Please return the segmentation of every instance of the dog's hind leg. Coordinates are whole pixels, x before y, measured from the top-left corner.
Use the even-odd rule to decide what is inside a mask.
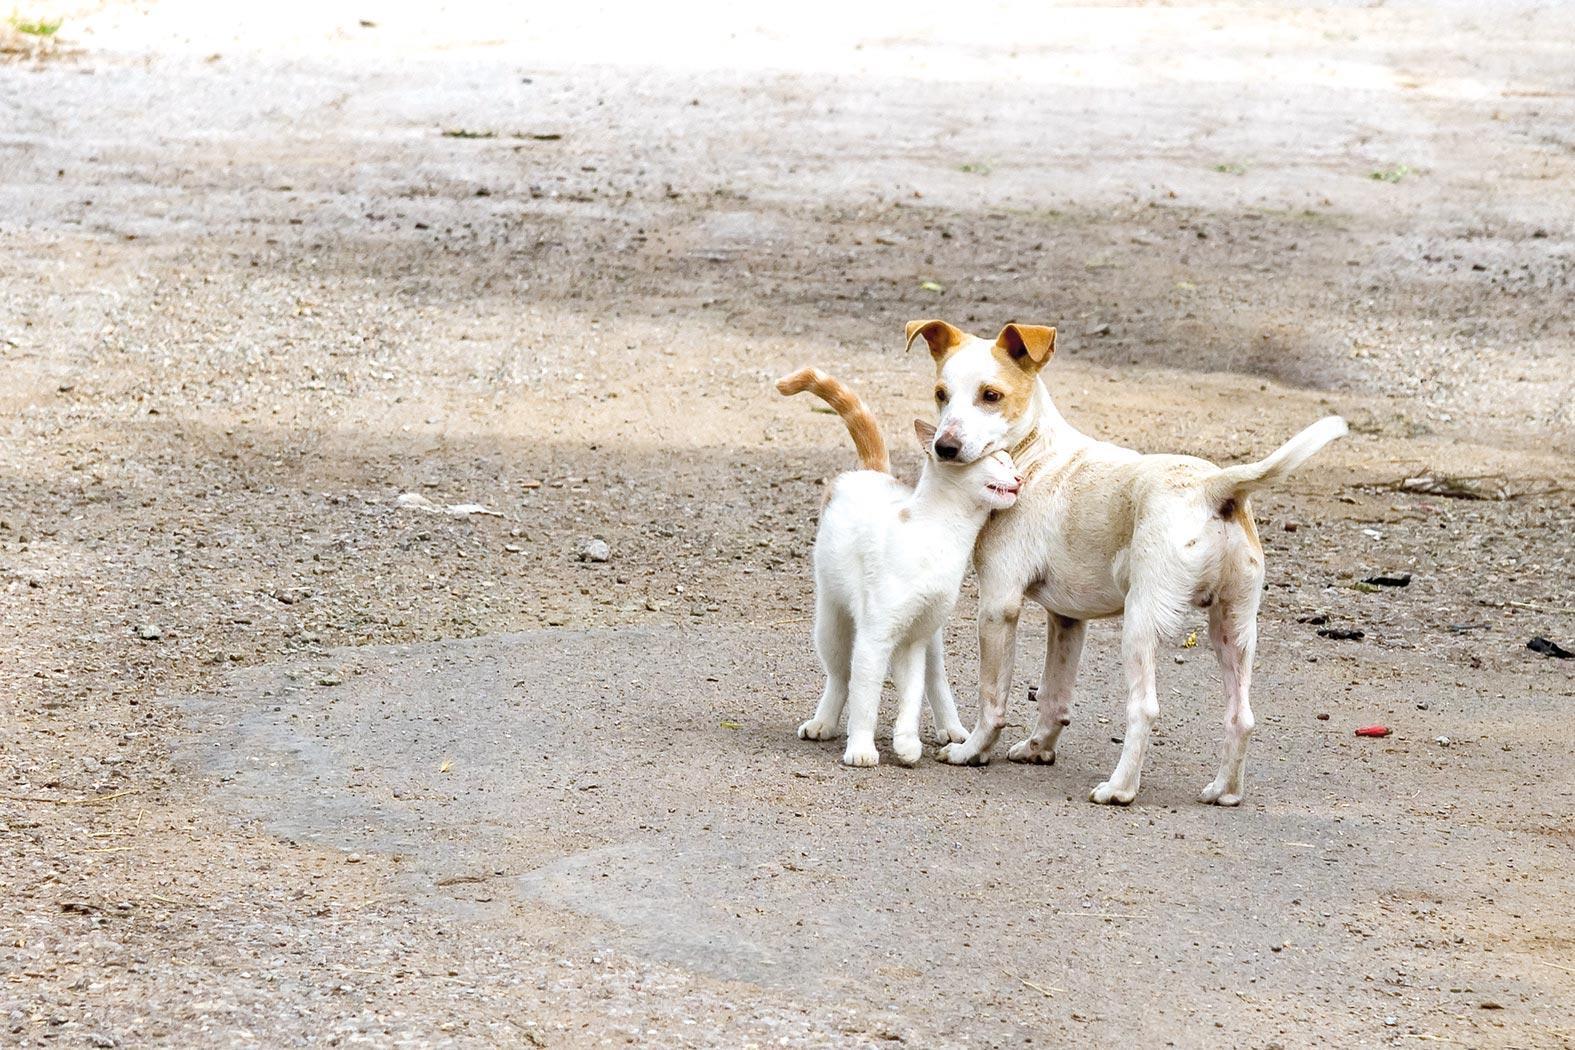
[[[1121,754],[1116,767],[1108,780],[1095,787],[1090,794],[1090,800],[1097,803],[1126,805],[1133,801],[1139,788],[1142,765],[1159,711],[1155,685],[1155,661],[1161,633],[1152,618],[1153,601],[1134,591],[1128,595],[1123,629],[1122,656],[1128,692],[1126,727]]]
[[[816,649],[826,675],[824,690],[813,716],[798,727],[797,734],[801,739],[830,740],[840,736],[839,724],[848,695],[850,665],[855,629],[853,622],[844,610],[823,594],[818,594],[815,622],[815,639]]]
[[[1256,640],[1256,617],[1259,591],[1255,586],[1243,600],[1233,604],[1223,600],[1217,601],[1210,609],[1209,634],[1222,674],[1226,699],[1225,734],[1220,768],[1215,779],[1203,788],[1198,801],[1235,807],[1241,802],[1244,792],[1244,775],[1247,747],[1256,722],[1248,700]]]
[[[1046,659],[1037,693],[1038,712],[1035,726],[1029,737],[1013,746],[1007,754],[1012,761],[1048,764],[1055,763],[1057,741],[1062,731],[1070,723],[1070,703],[1086,631],[1085,622],[1051,613],[1047,635]]]
[[[949,683],[945,666],[942,631],[937,630],[927,644],[925,651],[925,693],[933,716],[935,740],[937,744],[959,743],[966,739],[967,733],[958,716],[955,698]]]

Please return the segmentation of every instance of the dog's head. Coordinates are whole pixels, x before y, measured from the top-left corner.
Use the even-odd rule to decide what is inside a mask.
[[[907,345],[923,337],[936,364],[937,429],[932,448],[939,459],[968,463],[1025,438],[1033,424],[1030,414],[1040,370],[1054,352],[1056,329],[1046,326],[1007,324],[993,343],[962,331],[942,320],[919,320],[907,324]]]

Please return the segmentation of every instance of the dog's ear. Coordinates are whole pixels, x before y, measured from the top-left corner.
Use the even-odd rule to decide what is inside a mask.
[[[936,427],[932,424],[917,417],[914,421],[915,432],[922,448],[928,451],[936,435]]]
[[[932,357],[938,364],[965,340],[965,334],[945,321],[936,319],[909,321],[906,326],[906,341],[905,350],[909,349],[916,338],[922,336],[928,344]]]
[[[1056,328],[1051,327],[1010,323],[1003,327],[997,338],[996,345],[1005,351],[1010,358],[1025,369],[1036,371],[1044,365],[1055,351]]]

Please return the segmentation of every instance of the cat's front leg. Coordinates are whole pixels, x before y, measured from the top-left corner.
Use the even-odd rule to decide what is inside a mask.
[[[968,734],[959,717],[954,694],[949,685],[944,659],[943,630],[937,630],[928,642],[925,653],[925,693],[932,711],[934,739],[937,744],[944,746],[950,743],[960,743],[967,739]]]
[[[891,676],[899,698],[899,704],[892,737],[893,749],[900,763],[907,766],[916,765],[922,755],[922,743],[919,733],[920,712],[923,704],[925,689],[924,667],[926,658],[926,642],[920,641],[903,644],[894,652],[891,662]]]

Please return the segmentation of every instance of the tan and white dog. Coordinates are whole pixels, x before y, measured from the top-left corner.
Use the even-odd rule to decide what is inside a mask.
[[[1260,462],[1221,468],[1198,457],[1142,454],[1077,432],[1058,412],[1039,374],[1056,347],[1054,328],[1008,324],[992,344],[936,319],[908,323],[908,346],[922,337],[936,364],[937,431],[932,446],[937,458],[966,462],[1005,448],[1026,479],[1016,508],[993,516],[976,539],[974,561],[979,580],[980,712],[969,738],[944,748],[940,757],[954,764],[985,764],[1003,728],[1015,657],[1017,621],[1025,598],[1050,611],[1046,660],[1038,688],[1036,726],[1008,752],[1013,761],[1054,763],[1057,738],[1069,721],[1070,701],[1087,620],[1123,615],[1122,659],[1127,687],[1126,732],[1114,773],[1089,794],[1094,803],[1128,804],[1137,794],[1144,757],[1158,713],[1154,668],[1160,641],[1176,632],[1189,607],[1207,608],[1210,639],[1224,677],[1226,734],[1219,773],[1201,792],[1200,801],[1233,807],[1241,802],[1247,744],[1255,723],[1248,698],[1256,638],[1256,616],[1265,574],[1263,554],[1247,498],[1252,490],[1280,479],[1348,429],[1339,416],[1318,420]]]

